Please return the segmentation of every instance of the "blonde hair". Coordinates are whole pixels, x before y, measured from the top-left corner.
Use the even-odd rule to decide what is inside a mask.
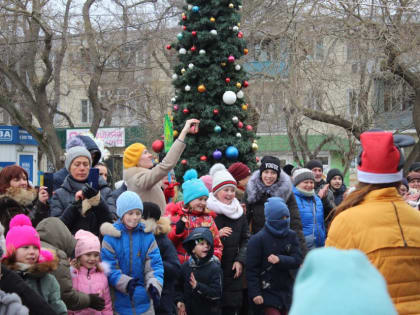
[[[75,269],[80,270],[81,264],[80,258],[82,255],[76,258],[71,261],[71,267],[72,265]],[[104,270],[101,264],[101,261],[99,261],[95,266],[98,272],[104,272]],[[99,256],[100,258],[100,255]]]

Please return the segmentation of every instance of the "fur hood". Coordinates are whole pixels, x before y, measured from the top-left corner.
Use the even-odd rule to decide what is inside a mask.
[[[14,187],[9,187],[4,194],[1,194],[0,197],[1,203],[7,203],[7,201],[6,200],[10,198],[16,202],[20,205],[22,205],[26,207],[31,205],[36,199],[37,197],[37,190],[32,188],[26,189]]]
[[[121,220],[119,220],[114,223],[113,224],[108,222],[106,222],[101,225],[100,230],[101,235],[105,236],[106,235],[117,238],[120,238],[123,230],[127,230]],[[142,220],[138,225],[137,227],[132,230],[132,231],[141,230],[139,231],[144,231],[145,227],[144,225],[144,221]]]
[[[147,233],[152,232],[155,236],[160,235],[166,235],[171,231],[170,218],[166,217],[159,217],[161,218],[157,221],[152,218],[148,218],[148,219],[142,221],[145,226],[145,227],[144,231]]]
[[[265,186],[260,177],[260,170],[256,170],[252,175],[247,185],[247,202],[251,204],[255,203],[261,199],[264,194],[266,194],[272,197],[280,197],[287,201],[291,195],[293,190],[293,186],[290,178],[285,172],[281,171],[277,182],[270,186]]]

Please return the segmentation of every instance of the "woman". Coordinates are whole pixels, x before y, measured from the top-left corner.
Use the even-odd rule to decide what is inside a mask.
[[[394,140],[391,132],[363,132],[360,138],[363,150],[359,158],[359,164],[357,172],[359,183],[356,190],[347,196],[336,210],[335,216],[332,222],[326,242],[326,246],[331,246],[341,249],[348,249],[353,248],[361,250],[366,254],[373,265],[377,267],[384,277],[387,283],[389,292],[399,314],[420,314],[420,307],[418,290],[420,281],[420,214],[407,204],[399,194],[397,189],[401,183],[404,160],[401,150],[393,142],[397,143],[401,146],[405,144],[398,137]]]
[[[34,226],[40,222],[43,219],[49,216],[48,193],[46,187],[40,187],[38,191],[30,186],[27,172],[21,167],[13,164],[2,169],[0,173],[0,222],[5,228],[5,234],[8,230],[10,221],[16,214],[24,214],[29,216]]]
[[[293,173],[293,182],[294,186],[293,190],[299,210],[302,222],[303,230],[308,250],[315,248],[324,246],[325,240],[325,236],[324,213],[322,201],[315,192],[314,188],[315,184],[315,179],[311,170],[304,168],[300,169],[296,169]]]
[[[264,205],[268,198],[273,197],[280,197],[285,200],[290,212],[290,228],[296,232],[304,256],[307,251],[305,241],[302,231],[302,224],[299,212],[293,192],[293,186],[289,176],[282,172],[280,166],[280,160],[272,156],[264,156],[261,161],[260,169],[254,172],[248,182],[245,196],[248,222],[250,225],[251,233],[256,234],[265,225]]]
[[[89,172],[91,167],[91,154],[85,147],[77,146],[68,150],[66,157],[65,164],[69,174],[64,181],[61,187],[55,191],[51,200],[51,215],[58,217],[66,224],[72,234],[74,234],[80,229],[87,230],[99,236],[99,228],[102,223],[107,222],[112,222],[112,216],[106,203],[98,191],[87,184]]]

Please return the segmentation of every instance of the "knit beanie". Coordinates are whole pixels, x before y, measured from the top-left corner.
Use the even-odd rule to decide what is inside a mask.
[[[312,169],[317,167],[322,169],[323,171],[323,163],[322,165],[321,161],[317,160],[312,160],[308,161],[305,165],[305,169],[306,168],[310,170],[312,170]]]
[[[75,257],[77,258],[84,254],[92,252],[100,252],[101,248],[100,242],[97,236],[96,236],[92,233],[88,231],[82,230],[76,231],[75,238],[77,241],[75,249]]]
[[[281,168],[280,164],[280,160],[276,157],[272,156],[264,156],[261,161],[260,170],[260,174],[261,174],[267,169],[271,169],[276,172],[278,177],[280,176]]]
[[[186,171],[183,177],[184,181],[182,185],[184,204],[186,205],[193,200],[199,198],[203,196],[209,196],[209,192],[202,180],[198,179],[198,174],[195,169],[191,169]]]
[[[296,186],[300,183],[306,180],[311,180],[315,181],[314,175],[313,174],[311,170],[307,168],[298,168],[294,170],[292,174],[293,182],[294,186]]]
[[[216,193],[226,187],[232,187],[236,188],[237,187],[237,183],[233,176],[231,174],[225,167],[222,163],[217,163],[211,167],[209,173],[213,180],[212,185],[212,190],[213,194],[218,194]]]
[[[409,184],[412,180],[416,179],[420,179],[420,173],[415,172],[411,172],[407,177],[407,181]]]
[[[89,160],[89,164],[92,165],[92,161],[90,152],[84,147],[82,146],[77,146],[70,148],[66,153],[65,166],[68,172],[70,172],[70,167],[74,159],[75,159],[82,156],[88,158]]]
[[[146,219],[151,218],[157,221],[160,219],[161,215],[161,211],[158,205],[152,202],[144,202],[143,205],[143,219],[148,220]]]
[[[420,162],[414,162],[409,168],[409,172],[415,171],[413,172],[419,172],[420,170]]]
[[[308,254],[297,275],[293,291],[293,301],[289,315],[303,315],[312,314],[335,315],[373,314],[392,315],[397,314],[390,297],[383,277],[363,253],[358,250],[340,250],[330,247],[311,250]],[[322,292],[322,294],[314,294],[314,292]]]
[[[81,146],[86,148],[91,154],[91,156],[95,156],[94,159],[91,164],[94,166],[98,163],[102,155],[101,151],[97,144],[96,144],[95,140],[88,136],[84,135],[78,135],[71,138],[67,141],[66,147],[66,151],[67,151],[73,147],[77,146]]]
[[[143,144],[139,143],[134,143],[127,147],[124,152],[123,159],[123,164],[125,169],[137,166],[139,160],[143,152],[146,148]]]
[[[130,191],[124,191],[117,199],[116,204],[117,210],[117,214],[120,219],[129,211],[134,210],[139,210],[143,213],[143,204],[141,199],[137,193]]]
[[[31,221],[29,217],[23,214],[19,214],[12,218],[9,224],[9,230],[6,236],[6,245],[7,251],[6,256],[10,256],[14,251],[21,247],[25,246],[34,245],[40,250],[40,238],[38,233],[32,225]]]
[[[283,167],[283,171],[290,176],[291,176],[292,172],[292,171],[294,167],[292,164],[288,164]]]
[[[238,182],[247,177],[251,175],[251,171],[249,167],[246,165],[240,162],[235,162],[237,163],[233,163],[228,169],[228,170],[237,182]]]
[[[329,170],[329,172],[327,174],[327,178],[326,180],[328,184],[329,184],[332,179],[336,176],[340,176],[343,181],[343,176],[342,172],[338,169],[334,169],[336,168]]]
[[[204,175],[200,177],[200,180],[202,180],[208,190],[211,191],[212,189],[212,180],[213,182],[212,176],[208,175]]]

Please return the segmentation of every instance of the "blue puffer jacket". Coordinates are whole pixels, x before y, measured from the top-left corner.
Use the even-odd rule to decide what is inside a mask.
[[[303,232],[305,237],[311,235],[314,230],[315,236],[315,243],[316,247],[320,247],[324,246],[326,237],[325,227],[324,222],[324,214],[323,205],[321,199],[316,195],[312,197],[308,197],[304,195],[295,188],[297,187],[293,187],[293,191],[295,195],[295,197],[299,210],[303,228]],[[314,224],[313,209],[315,203],[316,215],[316,221],[315,232],[314,229]]]
[[[130,314],[155,314],[146,289],[152,284],[161,293],[163,282],[163,265],[157,243],[152,233],[144,233],[144,227],[141,223],[133,230],[127,230],[119,219],[115,224],[105,224],[101,228],[101,232],[105,235],[102,244],[101,256],[103,261],[109,264],[111,270],[108,275],[109,284],[115,288],[115,301],[114,306],[116,311],[121,315]],[[139,280],[131,301],[126,289],[129,281],[134,278]]]

